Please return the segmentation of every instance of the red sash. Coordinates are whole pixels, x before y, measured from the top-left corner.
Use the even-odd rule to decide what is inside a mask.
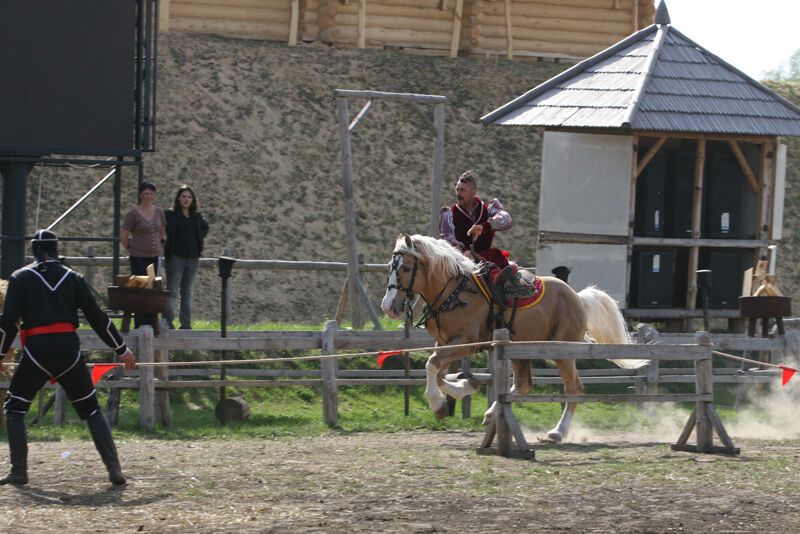
[[[28,336],[29,337],[44,334],[73,332],[77,329],[74,324],[69,322],[59,322],[46,325],[20,330],[20,340],[23,347]]]

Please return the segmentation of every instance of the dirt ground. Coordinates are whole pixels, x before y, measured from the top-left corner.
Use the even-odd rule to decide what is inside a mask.
[[[800,518],[800,442],[755,441],[737,442],[743,453],[737,457],[672,452],[667,444],[651,441],[645,436],[607,436],[608,441],[561,445],[537,444],[537,462],[475,455],[482,436],[478,433],[417,431],[392,434],[333,434],[321,437],[277,440],[125,441],[118,443],[130,484],[124,490],[110,489],[90,441],[35,442],[31,446],[30,484],[26,487],[0,487],[0,531],[8,532],[461,532],[795,532]]]

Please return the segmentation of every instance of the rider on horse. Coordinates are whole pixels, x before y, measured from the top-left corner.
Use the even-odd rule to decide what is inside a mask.
[[[469,169],[459,177],[455,187],[457,202],[448,208],[444,206],[440,212],[440,237],[469,256],[478,261],[482,260],[494,264],[489,277],[491,282],[495,287],[502,288],[506,282],[512,280],[516,270],[508,261],[506,257],[500,249],[491,247],[495,232],[509,229],[512,224],[511,216],[496,197],[487,204],[478,197],[476,180],[474,172]]]

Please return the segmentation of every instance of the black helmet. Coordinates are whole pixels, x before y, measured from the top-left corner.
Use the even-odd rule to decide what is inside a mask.
[[[37,260],[42,261],[44,258],[42,253],[46,253],[50,257],[54,259],[58,258],[58,237],[53,231],[45,229],[40,229],[35,233],[33,238],[31,241],[32,251]]]

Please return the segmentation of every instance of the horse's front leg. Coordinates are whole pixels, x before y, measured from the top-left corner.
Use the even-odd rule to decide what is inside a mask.
[[[437,345],[437,349],[431,356],[426,364],[426,390],[425,395],[431,408],[436,415],[437,419],[441,419],[447,416],[448,410],[445,394],[460,399],[475,392],[479,386],[478,382],[471,378],[460,379],[455,381],[449,381],[444,378],[445,373],[451,363],[472,353],[474,349],[470,347],[462,347],[450,348],[446,345],[441,346]],[[456,345],[463,344],[468,342],[467,338],[458,337],[451,340],[449,345]]]

